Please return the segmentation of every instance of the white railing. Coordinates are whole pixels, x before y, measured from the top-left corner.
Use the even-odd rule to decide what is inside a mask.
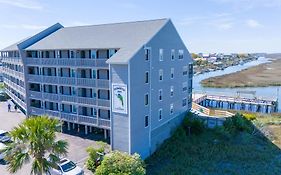
[[[62,84],[73,85],[71,86],[75,85],[75,78],[69,77],[59,77],[59,83]]]
[[[45,111],[43,109],[34,107],[30,107],[31,116],[32,115],[44,115],[45,113]]]
[[[97,118],[88,116],[85,116],[79,115],[78,120],[79,124],[80,123],[88,124],[97,125]]]
[[[99,67],[108,67],[108,64],[106,62],[107,59],[96,59],[96,66]]]
[[[85,86],[89,86],[94,87],[96,86],[96,80],[95,79],[85,78],[77,78],[77,85]]]
[[[42,65],[57,65],[58,63],[57,59],[58,60],[59,59],[53,58],[41,58],[40,60]]]
[[[61,119],[65,121],[74,122],[72,123],[77,123],[78,120],[76,119],[78,118],[76,114],[66,113],[61,112]]]
[[[106,128],[110,128],[110,120],[104,119],[99,119],[98,122],[99,126],[106,127]]]
[[[36,75],[28,74],[27,77],[27,81],[32,82],[36,82],[40,83],[42,81],[42,77],[40,75]]]
[[[43,93],[43,98],[46,100],[54,101],[58,101],[59,98],[58,94],[48,93],[44,92],[46,93]]]
[[[110,100],[98,99],[97,101],[97,105],[100,106],[106,107],[110,107]]]
[[[49,116],[50,117],[54,117],[58,118],[60,115],[59,111],[47,110],[46,108],[45,113],[45,114]]]
[[[107,80],[97,79],[97,87],[102,88],[107,88],[108,90],[109,86],[109,80]]]
[[[58,78],[55,76],[43,76],[43,83],[53,84],[57,84],[58,82]]]
[[[23,60],[25,64],[30,65],[40,65],[40,59],[38,58],[24,58]]]
[[[95,98],[85,97],[77,97],[77,102],[80,103],[92,105],[96,105],[96,99]]]
[[[75,96],[67,95],[60,95],[60,99],[63,103],[63,101],[71,102],[75,102],[76,100]]]
[[[22,101],[15,95],[11,92],[9,90],[5,89],[6,94],[12,98],[16,103],[24,109],[26,110],[26,104]]]
[[[76,58],[76,66],[87,67],[96,67],[96,64],[95,59],[83,58],[85,59],[80,58]]]
[[[42,99],[42,93],[41,92],[31,91],[30,89],[29,93],[30,91],[30,98],[36,98],[39,99],[37,98]]]

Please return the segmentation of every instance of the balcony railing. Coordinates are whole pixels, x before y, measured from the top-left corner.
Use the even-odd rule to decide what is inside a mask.
[[[42,99],[42,93],[41,92],[33,91],[30,90],[30,98]]]
[[[45,113],[44,109],[40,108],[32,107],[30,107],[30,111],[31,115],[39,115],[37,116],[45,115]]]
[[[97,100],[97,105],[100,106],[106,107],[110,107],[110,100],[100,99]]]
[[[71,86],[75,85],[75,78],[69,77],[59,77],[59,83],[62,84],[73,85]]]
[[[76,102],[76,97],[75,96],[67,95],[62,95],[61,93],[60,98],[60,100],[63,102]]]
[[[55,76],[43,76],[43,83],[52,84],[57,84],[58,82],[58,78]]]
[[[43,97],[45,100],[54,101],[58,101],[59,99],[59,98],[58,94],[52,93],[43,93]]]
[[[25,102],[21,101],[18,97],[11,92],[9,90],[5,89],[6,94],[12,98],[16,103],[24,109],[26,110],[26,106]]]
[[[58,111],[50,110],[46,109],[45,111],[45,115],[49,115],[47,116],[52,117],[59,118],[60,116],[60,112]]]
[[[22,87],[18,85],[10,80],[6,78],[4,78],[4,82],[9,86],[13,88],[15,90],[19,92],[21,92],[21,94],[25,94],[25,89]]]
[[[78,122],[81,123],[88,124],[97,125],[97,118],[95,117],[93,117],[80,115],[78,117]]]
[[[109,89],[109,80],[97,79],[97,87],[102,88],[104,88]]]
[[[67,113],[61,112],[61,118],[64,122],[65,121],[76,123],[79,121],[77,120],[78,118],[77,114]]]
[[[91,105],[96,105],[96,99],[95,98],[85,97],[77,97],[77,102],[80,103]]]
[[[77,78],[77,85],[83,86],[87,86],[94,87],[96,86],[96,80],[95,79],[85,78]]]
[[[98,125],[103,127],[110,128],[110,120],[104,119],[99,119],[98,122],[99,122]]]
[[[27,77],[27,81],[32,82],[38,82],[38,83],[42,82],[42,76],[38,75],[36,75],[28,74]]]
[[[27,65],[38,65],[55,66],[53,65],[60,66],[64,66],[71,67],[75,66],[80,67],[108,67],[108,65],[106,62],[107,59],[101,59],[103,58],[98,59],[80,58],[25,58],[24,61]]]

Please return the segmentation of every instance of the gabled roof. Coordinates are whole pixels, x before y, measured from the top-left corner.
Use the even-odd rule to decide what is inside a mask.
[[[108,24],[85,26],[72,27],[68,27],[62,28],[53,33],[34,44],[26,48],[26,50],[53,50],[58,49],[62,50],[65,49],[104,49],[109,48],[120,49],[112,58],[108,60],[108,63],[124,64],[128,63],[129,59],[143,46],[170,20],[168,19],[159,19],[157,20],[149,20],[145,21],[129,22]]]

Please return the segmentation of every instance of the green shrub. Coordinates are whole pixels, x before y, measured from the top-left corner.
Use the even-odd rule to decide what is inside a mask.
[[[242,115],[246,118],[246,119],[251,121],[256,119],[257,118],[256,114],[255,114],[246,113]]]
[[[87,169],[88,169],[94,173],[96,169],[99,165],[97,162],[98,159],[101,158],[101,154],[103,154],[105,150],[105,148],[104,144],[100,144],[100,148],[89,147],[86,149],[87,153],[88,151],[89,157],[86,162],[86,165]]]
[[[244,132],[242,131],[251,132],[253,129],[253,124],[247,119],[242,115],[237,113],[236,115],[230,118],[229,118],[225,121],[223,127],[224,125],[225,130],[231,134],[234,134],[238,132]]]
[[[114,151],[105,157],[100,166],[97,167],[95,174],[98,175],[145,175],[146,171],[144,166],[144,162],[143,162],[138,154],[130,155],[126,153],[122,153],[118,151]]]
[[[183,120],[183,124],[182,125],[185,130],[187,135],[189,134],[189,128],[191,133],[192,134],[198,135],[200,134],[204,131],[205,127],[204,123],[200,119],[187,117]]]

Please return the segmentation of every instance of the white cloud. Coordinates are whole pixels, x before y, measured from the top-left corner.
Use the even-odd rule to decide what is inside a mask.
[[[24,24],[15,25],[11,24],[2,24],[4,25],[0,25],[1,28],[10,29],[19,29],[34,30],[41,30],[47,28],[47,26],[41,25]]]
[[[0,0],[0,4],[3,4],[12,6],[20,8],[28,9],[37,10],[42,10],[43,8],[43,6],[36,0]]]
[[[253,19],[250,19],[246,21],[246,25],[251,28],[257,28],[262,26],[258,21]]]

